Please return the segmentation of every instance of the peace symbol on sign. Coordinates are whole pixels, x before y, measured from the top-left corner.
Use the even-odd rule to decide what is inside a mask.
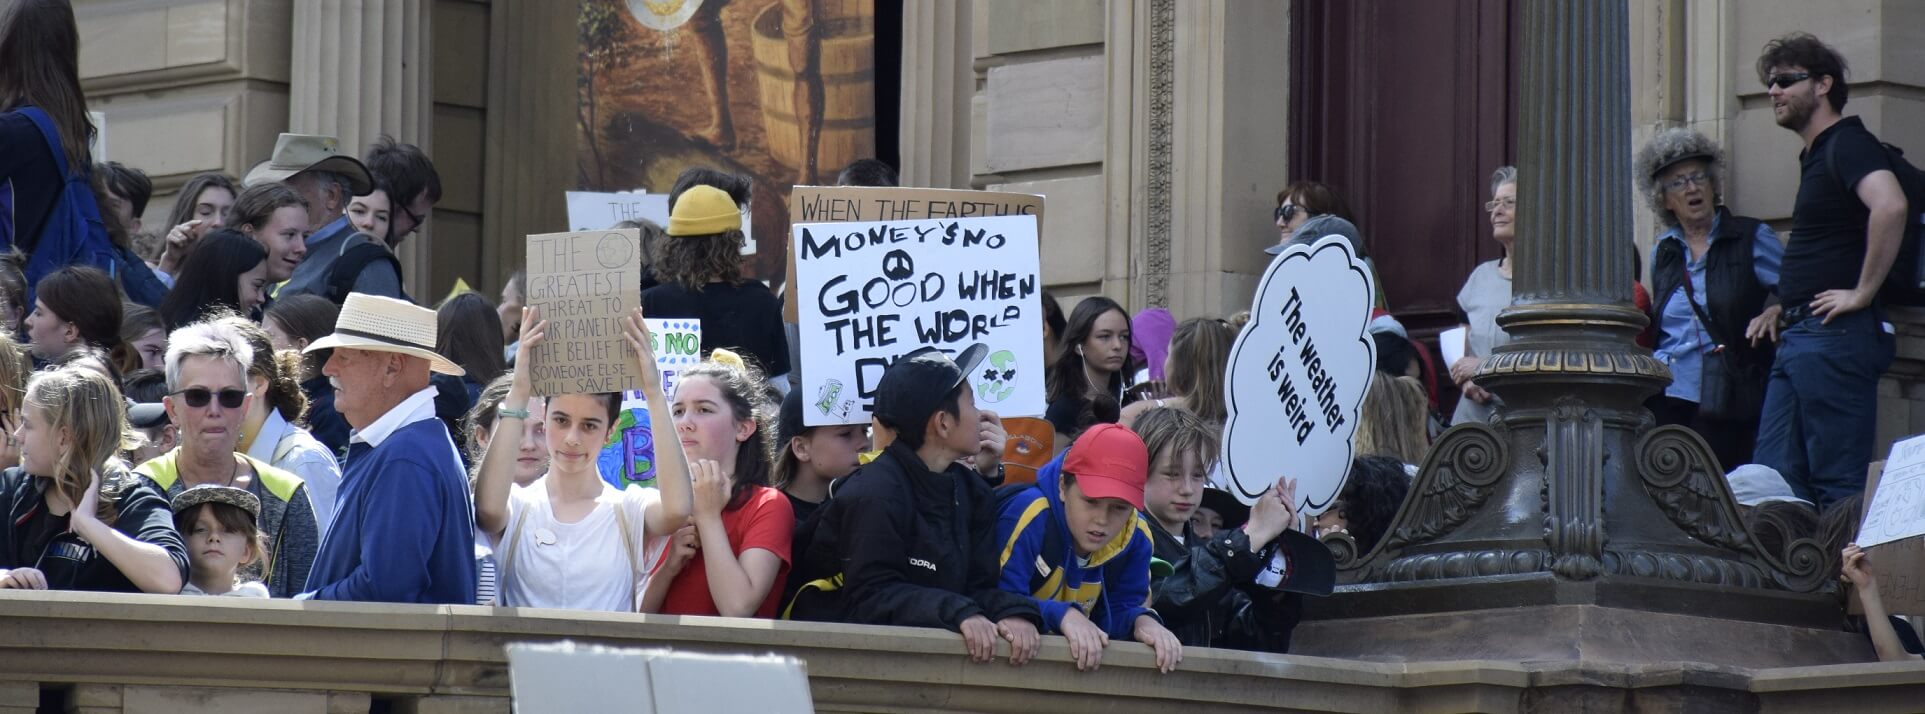
[[[914,264],[913,260],[907,251],[899,249],[891,251],[884,256],[882,263],[884,275],[891,280],[906,280],[914,275]]]

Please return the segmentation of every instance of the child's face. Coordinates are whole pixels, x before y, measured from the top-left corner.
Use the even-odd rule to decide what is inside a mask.
[[[853,472],[859,464],[859,454],[868,448],[868,440],[865,429],[859,425],[813,427],[806,435],[799,438],[800,443],[793,446],[798,461],[808,464],[810,469],[820,476],[828,479],[839,478]]]
[[[243,534],[228,529],[219,522],[214,513],[216,505],[209,504],[200,508],[195,520],[186,536],[188,553],[193,571],[220,574],[224,573],[231,577],[238,569],[252,560],[254,553],[247,537]]]
[[[757,425],[753,419],[736,420],[732,407],[721,389],[705,375],[686,379],[678,383],[674,402],[671,409],[681,444],[689,460],[707,459],[731,466],[739,444],[752,436]]]
[[[144,443],[130,453],[130,460],[133,464],[138,465],[166,453],[174,448],[176,440],[174,429],[171,424],[155,428],[138,430],[144,435]]]
[[[1166,527],[1173,525],[1180,526],[1189,520],[1199,506],[1207,478],[1202,468],[1199,456],[1193,451],[1178,453],[1173,449],[1165,449],[1154,461],[1146,483],[1145,494],[1145,508],[1156,521]]]
[[[974,391],[964,387],[957,399],[957,415],[954,419],[946,446],[962,455],[971,455],[978,452],[981,442],[980,432],[982,416],[974,401]],[[946,412],[938,411],[934,418],[946,420],[951,419]]]
[[[13,436],[19,444],[21,465],[28,474],[45,477],[54,477],[59,453],[63,446],[59,431],[50,425],[43,410],[30,404],[23,405],[22,416]]]
[[[550,398],[545,415],[547,449],[553,464],[571,473],[594,468],[612,427],[608,420],[606,405],[601,397],[589,394],[567,394]]]
[[[1193,531],[1197,537],[1206,539],[1213,538],[1214,534],[1223,527],[1223,518],[1219,513],[1207,507],[1199,506],[1191,517],[1190,522]]]
[[[1078,556],[1089,556],[1130,525],[1130,518],[1133,508],[1128,502],[1118,498],[1089,498],[1083,492],[1079,483],[1061,487],[1061,495],[1065,510],[1065,519],[1072,534]]]

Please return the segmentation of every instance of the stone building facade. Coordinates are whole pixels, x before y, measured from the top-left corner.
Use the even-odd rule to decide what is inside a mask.
[[[902,6],[899,152],[905,184],[1034,192],[1048,196],[1050,224],[1043,251],[1044,275],[1062,298],[1105,293],[1133,308],[1164,304],[1179,317],[1230,313],[1245,306],[1263,267],[1276,191],[1303,172],[1292,170],[1293,121],[1306,107],[1293,107],[1294,27],[1311,10],[1377,21],[1407,9],[1404,0],[1260,0],[909,0]],[[440,295],[459,277],[492,292],[521,259],[521,236],[560,229],[564,217],[558,187],[573,185],[575,3],[518,0],[74,0],[82,32],[82,71],[92,107],[106,116],[106,154],[154,175],[160,207],[189,175],[210,169],[238,175],[266,156],[279,130],[331,133],[358,147],[384,132],[431,150],[447,185],[424,239],[403,244],[409,283],[423,296]],[[1726,200],[1736,212],[1786,223],[1795,186],[1797,138],[1775,125],[1752,61],[1766,40],[1793,30],[1810,31],[1842,50],[1853,68],[1850,112],[1897,146],[1925,147],[1925,4],[1894,0],[1786,1],[1632,0],[1634,139],[1673,123],[1693,126],[1724,143],[1732,161]],[[1901,314],[1899,360],[1881,395],[1881,440],[1925,429],[1925,316]],[[1500,18],[1522,0],[1460,0],[1462,12]],[[1645,252],[1656,228],[1646,215],[1636,241]],[[1503,52],[1501,40],[1476,51]]]

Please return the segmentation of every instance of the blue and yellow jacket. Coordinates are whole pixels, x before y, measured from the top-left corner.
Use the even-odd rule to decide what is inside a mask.
[[[1135,618],[1142,614],[1157,615],[1148,606],[1153,539],[1141,515],[1132,512],[1130,523],[1088,558],[1086,564],[1079,564],[1064,515],[1059,488],[1063,458],[1061,454],[1037,472],[1035,485],[1003,500],[998,523],[1001,574],[999,584],[1002,590],[1030,596],[1040,608],[1048,633],[1059,633],[1062,619],[1072,607],[1078,609],[1113,638],[1133,639]]]

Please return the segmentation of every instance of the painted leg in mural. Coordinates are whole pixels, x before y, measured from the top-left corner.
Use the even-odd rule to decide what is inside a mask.
[[[788,44],[791,64],[795,71],[794,104],[803,156],[798,184],[817,183],[819,151],[825,111],[825,90],[821,69],[821,24],[819,0],[783,0],[783,31]]]
[[[697,40],[696,45],[711,104],[711,122],[709,126],[695,133],[693,137],[723,150],[734,149],[736,140],[730,107],[727,79],[728,52],[726,38],[720,15],[730,0],[704,0],[689,21],[690,30]]]

